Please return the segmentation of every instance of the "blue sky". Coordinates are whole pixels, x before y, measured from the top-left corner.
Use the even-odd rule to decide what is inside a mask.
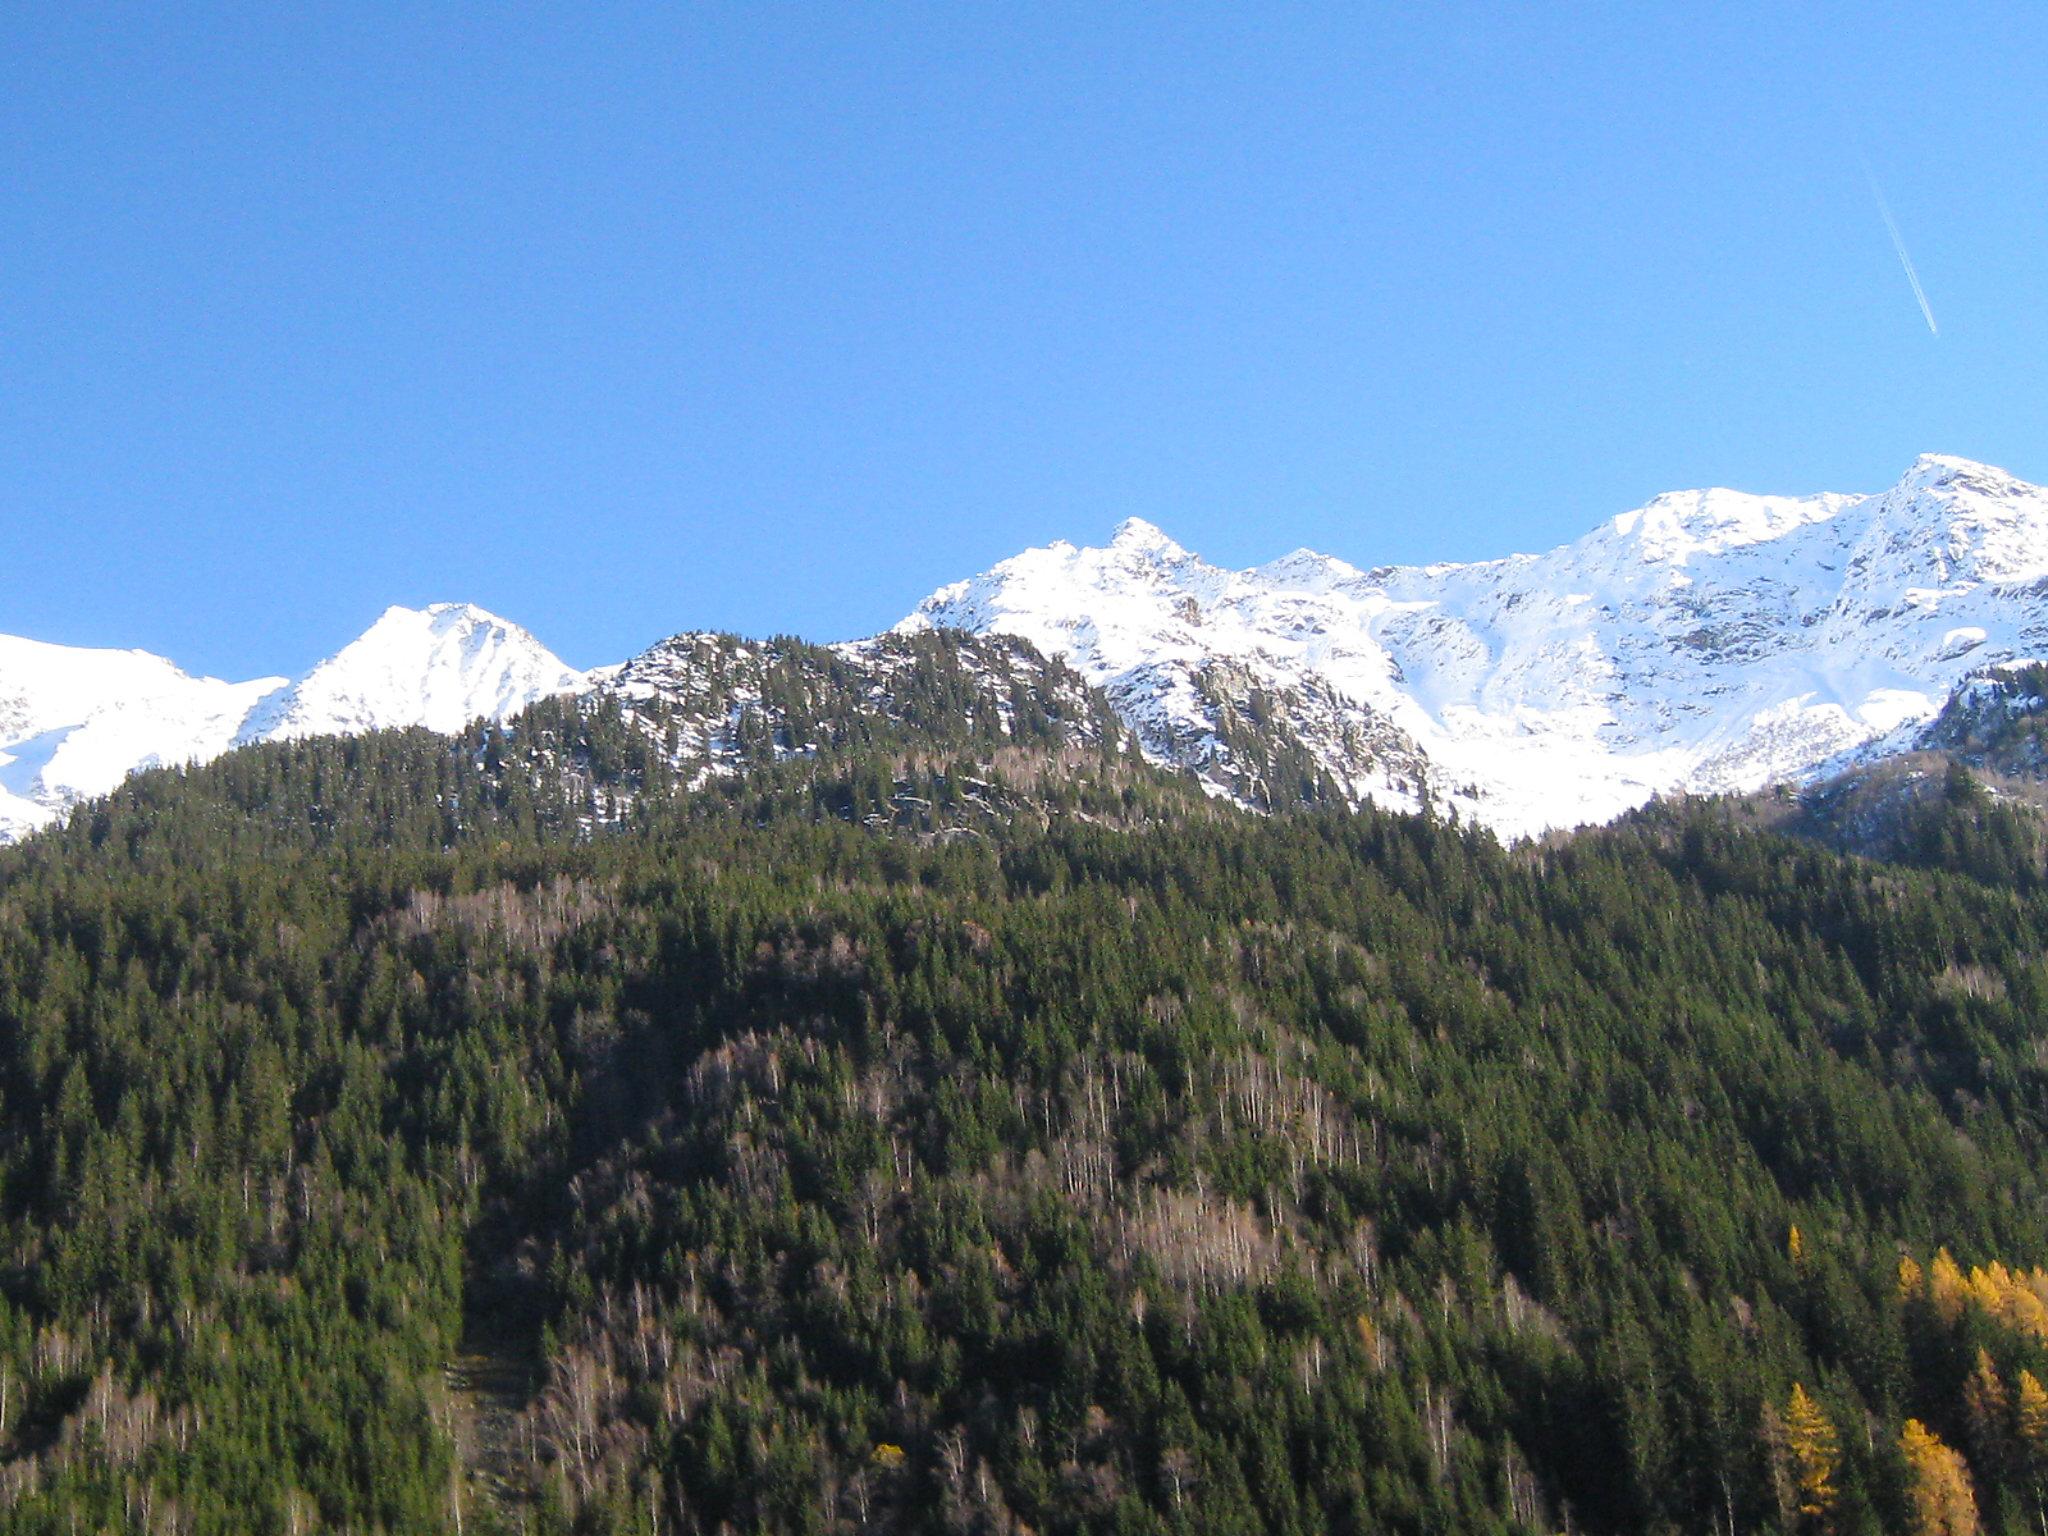
[[[526,624],[573,663],[611,661],[686,626],[843,638],[891,623],[932,587],[1052,537],[1098,540],[1123,516],[1146,515],[1212,558],[1246,564],[1307,544],[1367,565],[1547,547],[1665,488],[1879,489],[1922,450],[1962,453],[2048,480],[2048,96],[2037,85],[2048,29],[2040,6],[1827,5],[1784,6],[991,5],[7,7],[0,37],[0,632],[154,649],[222,675],[299,668],[348,640],[389,603],[469,598]],[[1881,183],[1942,325],[1929,336],[1858,165],[1863,154]]]

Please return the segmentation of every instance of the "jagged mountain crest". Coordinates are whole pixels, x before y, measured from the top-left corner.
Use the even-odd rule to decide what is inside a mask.
[[[2048,492],[1973,461],[1930,454],[1880,495],[1761,496],[1719,489],[1664,494],[1549,552],[1481,562],[1365,570],[1304,550],[1241,572],[1213,566],[1143,521],[1125,523],[1102,549],[1055,542],[934,592],[900,627],[1012,632],[1067,660],[1107,691],[1153,755],[1196,771],[1221,793],[1244,794],[1226,702],[1208,682],[1222,665],[1293,707],[1275,729],[1304,745],[1351,799],[1412,806],[1429,797],[1514,834],[1605,819],[1662,792],[1741,790],[1822,773],[1856,754],[1905,746],[1973,670],[2048,649]]]
[[[1953,695],[1989,670],[2048,655],[2048,492],[1971,460],[1928,454],[1879,495],[1763,496],[1723,489],[1666,493],[1550,551],[1470,563],[1364,568],[1304,548],[1242,571],[1215,566],[1145,519],[1129,518],[1098,548],[1055,541],[936,591],[886,637],[831,649],[682,634],[618,665],[578,673],[519,627],[466,604],[390,610],[355,642],[297,679],[198,679],[147,653],[78,650],[0,636],[0,839],[44,823],[138,767],[208,759],[241,743],[406,724],[452,733],[478,717],[502,721],[554,694],[611,696],[691,782],[888,727],[941,739],[1014,728],[1028,712],[1071,723],[1089,743],[1107,740],[1090,719],[1115,717],[1152,760],[1190,772],[1210,793],[1262,808],[1330,798],[1411,808],[1434,802],[1513,835],[1610,818],[1661,793],[1739,791],[1808,780],[1921,744]],[[948,633],[982,637],[942,655],[911,642]]]

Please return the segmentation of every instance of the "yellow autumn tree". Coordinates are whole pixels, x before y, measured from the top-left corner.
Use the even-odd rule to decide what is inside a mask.
[[[1980,1348],[1974,1368],[1964,1384],[1964,1409],[1970,1447],[1978,1468],[2001,1481],[2012,1465],[2011,1398],[1988,1352]]]
[[[2048,1391],[2031,1371],[2022,1369],[2019,1376],[2016,1421],[2018,1438],[2022,1446],[2030,1455],[2040,1457],[2048,1466]]]
[[[1954,1325],[1967,1307],[1975,1307],[2004,1326],[2048,1344],[2048,1270],[2010,1268],[1996,1259],[1986,1266],[1973,1266],[1966,1274],[1945,1248],[1938,1250],[1925,1275],[1924,1293],[1943,1322]],[[1909,1254],[1901,1259],[1899,1270],[1899,1295],[1909,1300],[1922,1293],[1922,1270]]]
[[[2042,1512],[2042,1494],[2048,1482],[2048,1391],[2031,1372],[2023,1369],[2018,1376],[2015,1427],[2018,1454],[2024,1474],[2035,1491],[2037,1512]]]
[[[1802,1232],[1794,1223],[1789,1229],[1787,1244],[1788,1256],[1795,1267],[1803,1266],[1805,1255],[1805,1245]]]
[[[1953,1324],[1960,1318],[1968,1295],[1969,1287],[1959,1268],[1945,1247],[1938,1250],[1930,1268],[1928,1283],[1929,1299],[1944,1322]]]
[[[1909,1470],[1909,1488],[1915,1536],[1977,1536],[1979,1525],[1974,1492],[1967,1464],[1961,1455],[1944,1444],[1917,1419],[1906,1420],[1899,1445]]]
[[[1835,1427],[1825,1412],[1798,1382],[1794,1384],[1780,1418],[1784,1454],[1789,1464],[1793,1506],[1801,1520],[1824,1525],[1833,1511],[1838,1495],[1833,1480],[1839,1461],[1839,1442]]]
[[[2048,1453],[2048,1391],[2031,1371],[2023,1369],[2018,1378],[2017,1427],[2019,1438],[2024,1446]]]
[[[2042,1271],[2023,1272],[1994,1261],[1989,1266],[1971,1269],[1967,1282],[1970,1299],[1989,1315],[2007,1327],[2042,1341],[2048,1341],[2048,1303],[2043,1300],[2043,1282],[2048,1280]]]

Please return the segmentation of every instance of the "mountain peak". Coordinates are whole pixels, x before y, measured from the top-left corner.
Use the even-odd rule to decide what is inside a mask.
[[[454,732],[480,716],[501,718],[538,699],[584,686],[584,675],[567,666],[524,629],[472,604],[443,602],[420,609],[392,605],[362,635],[272,699],[244,727],[243,740],[309,736],[417,724],[442,732]]]
[[[388,606],[358,640],[381,631],[411,628],[446,633],[455,628],[491,627],[517,631],[520,627],[473,603],[440,601],[419,608],[398,604]]]
[[[2024,488],[2026,484],[1999,467],[1957,456],[1942,454],[1921,454],[1902,477],[1895,489],[1908,492],[1951,488],[1961,490],[2002,494],[2014,488]]]
[[[1923,475],[1983,474],[2010,479],[2006,472],[1986,463],[1955,455],[1936,453],[1923,453],[1917,457],[1908,472],[1908,476]]]
[[[1155,552],[1172,555],[1183,555],[1188,552],[1156,525],[1142,518],[1134,516],[1123,520],[1113,531],[1110,548],[1127,552]]]

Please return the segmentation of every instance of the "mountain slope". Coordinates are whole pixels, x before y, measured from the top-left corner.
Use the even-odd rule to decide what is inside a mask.
[[[507,763],[524,756],[536,781],[561,779],[587,827],[686,819],[743,803],[749,816],[800,815],[949,832],[1026,810],[1039,815],[1064,807],[1100,821],[1138,819],[1190,796],[1185,786],[1144,764],[1106,700],[1066,666],[1011,637],[946,633],[873,638],[829,647],[782,637],[763,642],[710,633],[679,634],[601,675],[592,692],[527,712],[484,754]]]
[[[2048,650],[2048,492],[1971,461],[1927,455],[1884,494],[1774,498],[1718,489],[1664,495],[1549,553],[1469,564],[1361,569],[1305,550],[1248,571],[1213,567],[1140,520],[1123,524],[1107,549],[1038,548],[931,595],[899,629],[960,628],[1025,636],[1103,686],[1153,755],[1191,767],[1221,792],[1246,795],[1219,676],[1288,703],[1271,728],[1294,736],[1354,800],[1413,806],[1426,795],[1513,835],[1607,819],[1664,791],[1738,791],[1816,775],[1859,751],[1903,749],[1976,670]]]
[[[0,854],[0,1230],[1,1532],[532,1531],[538,1536],[646,1536],[649,1531],[1131,1532],[1792,1532],[1787,1412],[1836,1438],[1835,1530],[1914,1529],[1900,1431],[1911,1420],[1968,1456],[1987,1532],[2037,1531],[2040,1488],[1983,1408],[2048,1376],[2044,1011],[2048,906],[2026,887],[1841,858],[1672,803],[1560,847],[1516,851],[1441,821],[1389,814],[978,817],[958,834],[768,803],[831,762],[802,699],[892,692],[867,721],[893,754],[1006,643],[935,634],[890,643],[895,684],[815,648],[684,640],[676,716],[749,692],[800,729],[698,794],[657,802],[661,820],[590,837],[554,764],[633,769],[620,695],[545,700],[505,727],[260,743],[195,771],[143,774],[61,830]],[[538,1391],[504,1405],[495,1511],[464,1472],[448,1374],[484,1329]]]

